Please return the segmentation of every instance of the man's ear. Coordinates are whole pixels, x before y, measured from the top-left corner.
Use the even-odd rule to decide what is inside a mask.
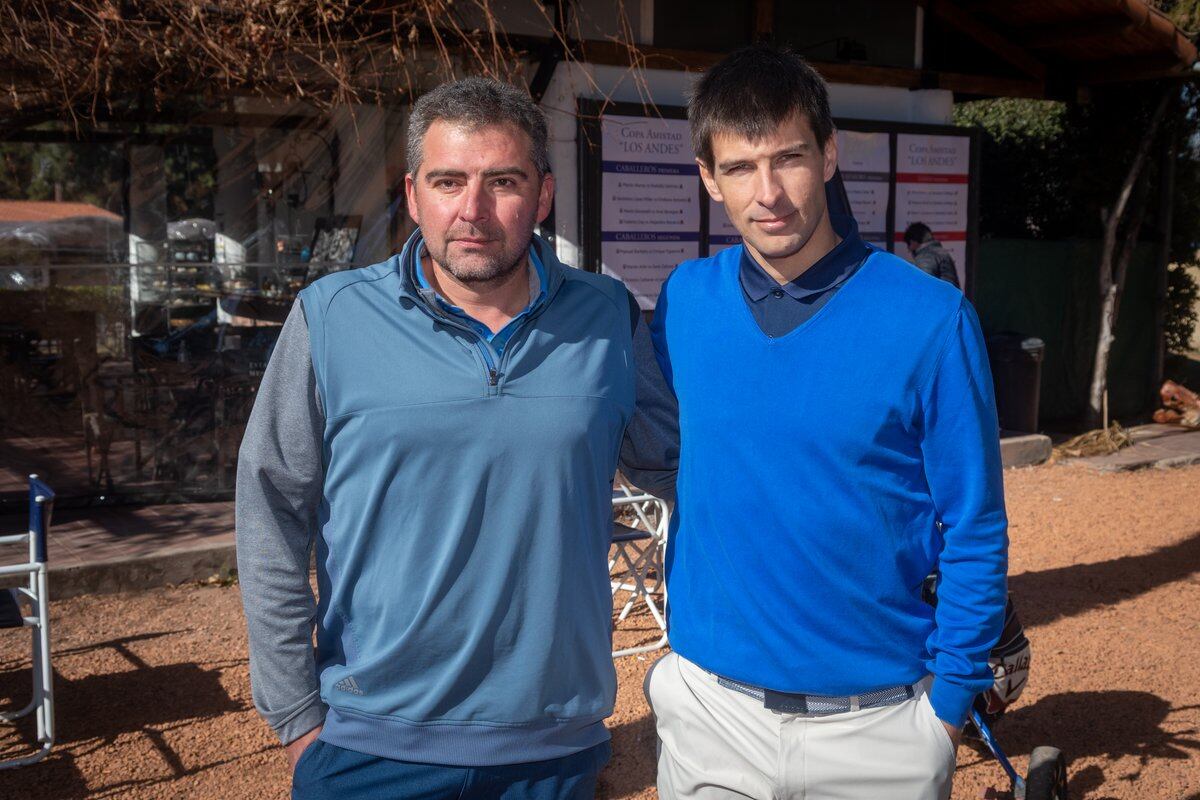
[[[553,207],[555,188],[555,179],[553,173],[546,173],[542,178],[541,186],[539,192],[539,197],[537,213],[537,223],[541,224],[548,216]]]
[[[706,189],[714,201],[719,202],[723,202],[723,196],[716,182],[711,169],[701,158],[695,158],[696,162],[699,168],[700,175]]]
[[[418,205],[416,201],[414,177],[412,173],[406,173],[405,178],[405,182],[406,204],[409,215],[416,224],[420,226],[420,214]]]
[[[824,181],[827,182],[832,179],[837,169],[837,164],[838,154],[836,129],[830,135],[825,144],[823,156],[824,156]]]

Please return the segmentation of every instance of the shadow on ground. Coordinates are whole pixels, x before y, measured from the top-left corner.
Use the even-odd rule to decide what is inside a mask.
[[[996,727],[997,738],[1007,755],[1027,755],[1036,747],[1046,745],[1058,747],[1070,761],[1091,757],[1100,757],[1111,760],[1134,756],[1138,765],[1133,771],[1117,776],[1121,781],[1136,782],[1144,766],[1153,760],[1168,759],[1186,760],[1200,749],[1200,741],[1195,730],[1169,731],[1164,726],[1170,715],[1186,709],[1172,709],[1167,701],[1151,693],[1131,691],[1064,692],[1048,696],[1029,706],[1018,707],[1005,715]],[[1101,796],[1092,797],[1089,793],[1106,782],[1104,770],[1094,764],[1077,770],[1069,768],[1071,797],[1103,800]]]
[[[1180,542],[1142,555],[1124,557],[1103,562],[1075,565],[1036,572],[1027,572],[1009,578],[1009,589],[1022,622],[1028,627],[1043,625],[1064,618],[1078,615],[1102,606],[1116,604],[1200,572],[1200,531]]]
[[[624,797],[654,786],[656,770],[656,735],[653,717],[647,712],[644,717],[610,728],[614,757],[599,778],[596,797]]]
[[[77,680],[68,680],[56,671],[54,684],[56,715],[56,746],[45,761],[34,766],[0,772],[0,797],[22,797],[31,800],[62,800],[73,797],[119,796],[125,788],[142,783],[154,783],[186,776],[217,765],[209,764],[187,767],[163,735],[171,729],[244,709],[244,704],[234,701],[221,684],[221,670],[186,662],[156,666],[144,663],[128,646],[133,643],[180,633],[175,631],[132,636],[53,653],[56,660],[109,648],[123,656],[130,669],[85,676]],[[171,772],[170,776],[89,788],[74,761],[115,742],[122,734],[139,733],[149,740]],[[18,667],[10,663],[0,673],[0,698],[7,700],[3,709],[22,707],[29,698],[30,672],[27,665]],[[35,728],[30,716],[9,727],[0,727],[0,759],[22,756],[34,748]]]

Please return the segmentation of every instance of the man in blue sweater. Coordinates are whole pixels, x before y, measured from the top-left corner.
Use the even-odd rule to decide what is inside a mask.
[[[617,465],[639,485],[652,489],[673,477],[675,411],[637,305],[617,280],[566,268],[532,229],[549,211],[554,191],[543,115],[523,90],[476,77],[440,87],[419,99],[409,117],[407,189],[410,213],[420,226],[399,255],[377,265],[328,275],[302,291],[271,356],[239,454],[236,512],[238,565],[249,636],[251,683],[256,705],[287,747],[293,768],[293,800],[446,799],[573,800],[590,799],[610,746],[604,723],[616,699],[607,557],[612,527],[611,484]],[[308,581],[309,554],[315,542],[319,601],[315,603]]]
[[[755,46],[728,56],[700,80],[688,109],[693,142],[705,188],[725,207],[745,244],[677,267],[662,289],[652,329],[656,355],[679,401],[681,453],[667,567],[671,653],[657,664],[646,682],[661,741],[658,787],[664,798],[946,799],[950,792],[958,736],[974,697],[992,683],[987,657],[1000,632],[1006,597],[1006,523],[993,392],[977,317],[959,290],[862,241],[851,218],[829,217],[824,186],[836,170],[837,150],[824,81],[797,55]],[[936,611],[922,600],[922,582],[935,569],[940,573]]]

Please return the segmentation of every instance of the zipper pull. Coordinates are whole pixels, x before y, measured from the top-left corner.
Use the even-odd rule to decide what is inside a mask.
[[[499,373],[494,369],[489,369],[489,385],[493,387],[498,386]]]

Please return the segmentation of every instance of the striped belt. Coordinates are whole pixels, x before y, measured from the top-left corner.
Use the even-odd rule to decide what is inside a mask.
[[[714,674],[719,685],[751,697],[763,703],[766,709],[788,713],[797,713],[821,716],[899,704],[915,696],[914,685],[901,685],[848,696],[830,696],[807,694],[784,693],[745,684]]]

